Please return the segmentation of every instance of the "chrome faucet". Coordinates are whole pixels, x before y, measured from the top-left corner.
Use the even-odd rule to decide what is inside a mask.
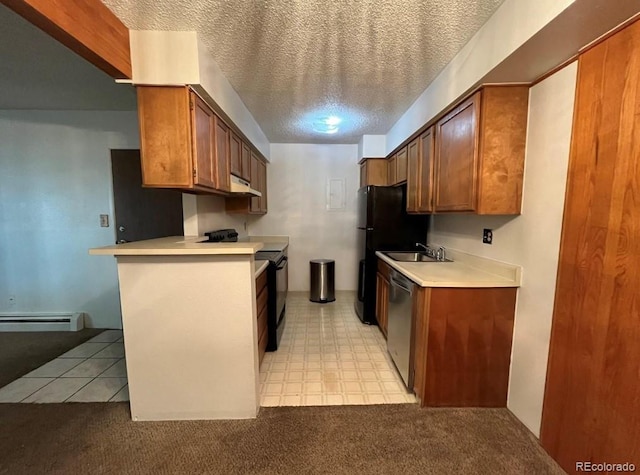
[[[427,245],[417,242],[414,246],[424,248],[425,254],[429,257],[433,258],[438,261],[446,261],[446,251],[444,246],[440,246],[437,250],[432,248]]]

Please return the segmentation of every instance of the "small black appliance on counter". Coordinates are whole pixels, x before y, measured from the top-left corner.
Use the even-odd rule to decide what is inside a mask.
[[[200,242],[238,242],[238,233],[235,229],[231,228],[229,229],[223,229],[212,231],[205,233],[208,239]]]

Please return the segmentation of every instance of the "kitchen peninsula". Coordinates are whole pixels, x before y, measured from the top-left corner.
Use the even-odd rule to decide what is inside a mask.
[[[259,406],[259,396],[255,274],[257,269],[254,257],[256,252],[264,247],[262,242],[203,243],[204,236],[176,236],[91,249],[91,255],[113,255],[117,262],[132,420],[236,419],[256,417]]]

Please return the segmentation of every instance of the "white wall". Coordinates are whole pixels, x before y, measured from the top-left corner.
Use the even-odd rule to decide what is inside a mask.
[[[356,165],[358,145],[276,144],[271,144],[271,162],[268,168],[268,214],[260,218],[251,217],[249,223],[250,235],[286,235],[290,236],[289,257],[289,286],[292,291],[304,291],[309,289],[309,260],[316,258],[328,258],[336,260],[336,290],[355,290],[357,286],[356,213],[356,193],[359,183],[359,170]],[[326,211],[326,188],[328,179],[346,179],[346,209],[338,211]]]
[[[234,228],[238,231],[240,238],[248,236],[246,215],[238,214],[227,214],[225,211],[225,199],[219,196],[183,194],[184,235],[202,235],[206,232],[219,229]]]
[[[576,80],[577,62],[572,64],[532,88],[530,96],[522,215],[517,217],[496,216],[488,217],[469,215],[434,215],[429,241],[478,255],[523,266],[523,283],[518,293],[512,355],[508,407],[534,434],[539,435],[555,289],[564,202]],[[493,245],[482,244],[482,228],[493,228]]]
[[[112,257],[88,256],[88,248],[114,244],[113,212],[110,149],[140,148],[136,112],[0,111],[0,312],[88,312],[88,326],[121,329],[119,293],[115,261]],[[99,214],[110,214],[111,227],[100,228]]]

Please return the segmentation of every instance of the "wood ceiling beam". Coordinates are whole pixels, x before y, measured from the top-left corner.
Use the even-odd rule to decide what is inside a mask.
[[[100,0],[0,0],[6,6],[111,76],[118,79],[131,79],[132,73],[130,51],[129,30]]]

